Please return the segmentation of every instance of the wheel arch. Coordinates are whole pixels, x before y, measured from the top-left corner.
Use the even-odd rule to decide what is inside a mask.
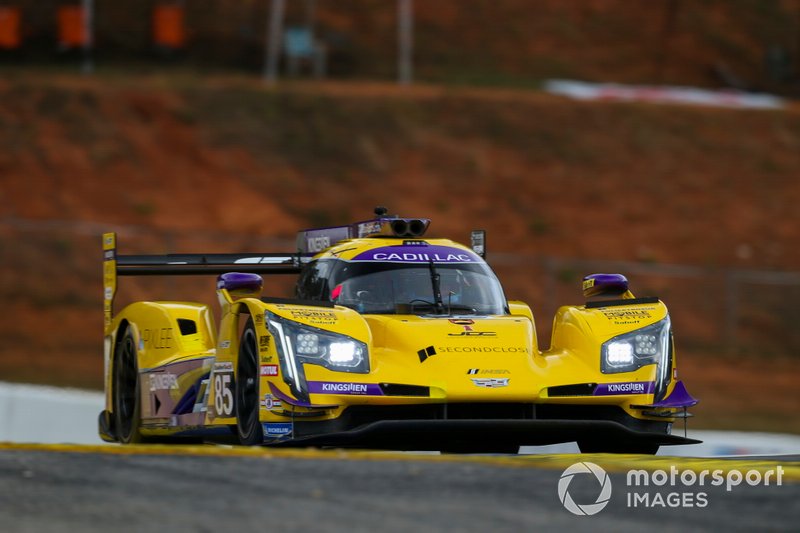
[[[204,352],[209,352],[216,346],[216,333],[211,312],[207,305],[191,302],[142,301],[130,304],[114,317],[107,336],[108,352],[106,376],[106,408],[110,413],[114,412],[115,385],[113,378],[117,362],[120,344],[127,331],[131,331],[135,345],[137,369],[157,367],[177,357]],[[151,338],[154,332],[169,330],[170,346],[165,349],[149,349],[142,345],[148,342],[145,334],[149,329]],[[190,330],[182,329],[184,321],[194,323]]]

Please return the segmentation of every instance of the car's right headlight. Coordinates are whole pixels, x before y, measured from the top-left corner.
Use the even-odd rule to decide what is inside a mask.
[[[617,373],[633,371],[643,366],[653,364],[659,364],[662,368],[666,368],[670,356],[669,349],[670,321],[668,316],[666,318],[652,325],[617,336],[603,343],[601,350],[601,372],[606,373]]]
[[[333,371],[356,373],[369,373],[369,364],[368,349],[365,343],[351,337],[291,321],[267,312],[267,320],[268,326],[273,335],[279,339],[280,345],[288,358],[296,358],[297,362],[319,365]]]

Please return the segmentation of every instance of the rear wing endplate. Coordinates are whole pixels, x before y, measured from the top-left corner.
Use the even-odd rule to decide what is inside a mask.
[[[116,293],[118,276],[175,275],[217,275],[229,272],[235,272],[265,274],[296,274],[301,272],[303,265],[310,260],[310,256],[294,253],[250,253],[228,254],[178,254],[156,255],[118,255],[116,233],[104,233],[103,237],[104,283],[104,317],[106,329],[110,326],[113,315],[113,301]]]

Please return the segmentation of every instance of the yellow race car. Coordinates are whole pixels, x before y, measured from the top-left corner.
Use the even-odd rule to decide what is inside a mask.
[[[177,441],[236,442],[247,445],[348,447],[459,452],[515,452],[522,446],[576,441],[583,452],[655,453],[660,446],[700,442],[671,432],[674,421],[689,416],[686,409],[697,403],[678,380],[672,330],[666,306],[656,298],[635,298],[620,274],[593,274],[583,279],[584,305],[560,307],[555,317],[550,349],[540,350],[530,306],[507,299],[497,278],[485,260],[485,233],[473,232],[471,249],[447,239],[424,238],[430,220],[399,218],[378,207],[374,219],[346,226],[300,231],[297,253],[135,255],[117,255],[115,234],[104,234],[105,380],[106,405],[98,420],[102,439],[124,443]],[[114,316],[113,305],[119,275],[195,275],[216,275],[220,322],[215,326],[209,306],[197,303],[162,301],[135,302]],[[296,299],[273,298],[262,293],[262,275],[297,273]]]

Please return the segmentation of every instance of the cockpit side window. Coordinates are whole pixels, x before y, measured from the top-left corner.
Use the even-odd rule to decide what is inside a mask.
[[[328,297],[328,278],[331,268],[331,261],[320,260],[318,261],[313,261],[307,265],[301,274],[296,287],[296,294],[299,299],[312,300],[326,300]]]

